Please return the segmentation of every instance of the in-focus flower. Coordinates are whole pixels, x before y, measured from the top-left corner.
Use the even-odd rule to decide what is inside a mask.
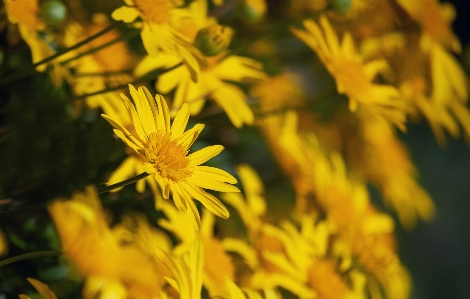
[[[362,58],[356,50],[352,36],[348,33],[345,33],[341,42],[326,17],[322,16],[319,21],[320,26],[315,22],[311,20],[303,21],[307,31],[296,29],[292,29],[293,33],[308,45],[314,50],[329,72],[335,78],[338,92],[347,95],[349,99],[349,109],[354,112],[360,107],[367,111],[373,116],[394,124],[404,131],[405,128],[404,123],[406,119],[406,106],[404,101],[400,101],[400,93],[396,88],[390,85],[384,85],[372,83],[374,79],[387,65],[384,60],[376,60],[364,63]]]
[[[121,96],[134,125],[134,130],[130,131],[116,120],[103,113],[103,117],[115,128],[114,132],[120,138],[145,161],[144,166],[145,171],[152,174],[160,187],[164,198],[168,199],[171,193],[175,205],[187,215],[195,228],[199,229],[201,224],[199,213],[192,199],[200,201],[209,211],[222,218],[228,218],[229,212],[217,198],[203,190],[203,188],[223,192],[239,192],[237,188],[231,185],[236,183],[236,179],[225,171],[215,168],[201,165],[222,151],[223,147],[219,145],[210,146],[188,155],[189,149],[205,126],[197,123],[193,128],[184,132],[189,118],[189,105],[185,104],[177,113],[172,124],[170,126],[170,114],[165,99],[160,95],[156,95],[155,100],[144,86],[136,90],[133,85],[129,85],[131,95],[134,100],[133,104],[123,93]]]

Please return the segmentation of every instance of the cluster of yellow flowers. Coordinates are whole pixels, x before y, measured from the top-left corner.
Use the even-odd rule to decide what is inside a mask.
[[[284,65],[274,72],[264,72],[262,63],[228,49],[234,32],[230,27],[218,24],[218,15],[229,15],[230,25],[241,23],[269,28],[277,19],[269,15],[270,6],[263,0],[218,1],[128,0],[109,15],[101,14],[85,17],[78,1],[67,1],[78,8],[67,12],[57,26],[40,11],[37,0],[4,0],[11,40],[17,32],[30,48],[37,71],[49,71],[56,86],[66,83],[75,97],[85,98],[86,108],[77,99],[75,115],[84,109],[101,109],[117,137],[124,142],[128,156],[110,176],[108,184],[113,185],[139,174],[147,175],[136,183],[137,192],[144,193],[147,184],[154,196],[155,207],[165,215],[156,223],[149,223],[145,215],[129,215],[116,220],[102,208],[96,188],[92,186],[68,199],[56,199],[48,208],[59,235],[63,253],[84,279],[83,298],[102,298],[195,299],[199,298],[276,299],[287,293],[303,298],[344,298],[401,299],[410,297],[411,277],[397,254],[394,218],[371,203],[367,184],[375,185],[387,207],[396,212],[400,225],[410,229],[420,220],[430,220],[435,212],[431,198],[417,181],[417,172],[396,131],[406,132],[407,122],[424,118],[429,124],[438,142],[444,144],[446,131],[455,138],[461,134],[470,139],[467,79],[454,56],[462,50],[450,26],[455,14],[453,8],[436,0],[300,0],[284,1],[282,11],[291,37],[302,41],[293,45],[303,50],[311,67],[297,71]],[[279,166],[289,179],[296,195],[296,207],[280,220],[271,216],[262,181],[254,169],[246,164],[234,165],[236,174],[203,164],[223,151],[223,145],[212,145],[190,153],[191,147],[204,129],[204,124],[198,123],[186,130],[190,117],[204,123],[204,111],[224,111],[233,127],[253,126],[261,133]],[[252,44],[245,52],[257,57],[281,57],[282,47],[263,39]],[[123,42],[122,33],[112,26],[123,26],[139,33],[146,56],[140,57]],[[229,208],[237,213],[241,222],[235,232],[214,234],[215,216],[229,219]],[[44,299],[57,298],[48,286],[35,279],[27,278]],[[55,53],[54,48],[69,48],[86,39],[90,41],[46,63],[40,63]],[[0,230],[0,254],[6,253],[6,238]],[[129,83],[129,94],[115,92]],[[240,178],[242,193],[236,186]]]

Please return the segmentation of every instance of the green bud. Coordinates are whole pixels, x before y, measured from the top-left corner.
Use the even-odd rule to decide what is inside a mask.
[[[196,37],[194,44],[204,55],[209,56],[214,56],[220,53],[226,49],[231,42],[231,38],[233,34],[233,30],[229,27],[216,24],[204,28],[199,31]]]
[[[266,13],[267,9],[266,0],[240,0],[237,9],[239,15],[242,20],[248,23],[254,23],[259,21],[263,18]]]
[[[350,8],[352,0],[329,0],[330,5],[336,10],[341,13],[343,13],[343,14],[348,12]]]
[[[41,17],[45,23],[51,26],[55,26],[59,25],[65,20],[67,12],[67,9],[65,5],[61,2],[57,0],[52,0],[45,2],[41,7]]]

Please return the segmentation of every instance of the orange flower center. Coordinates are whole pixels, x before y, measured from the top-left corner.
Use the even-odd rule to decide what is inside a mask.
[[[344,283],[331,262],[326,260],[319,260],[310,267],[308,280],[311,287],[315,289],[321,299],[329,299],[344,298],[347,293],[347,289]]]
[[[134,0],[134,3],[138,11],[142,14],[143,18],[155,23],[168,23],[170,20],[170,12],[173,7],[172,1],[167,0]]]
[[[189,166],[190,162],[189,158],[187,156],[188,151],[180,144],[178,144],[176,139],[172,139],[171,133],[164,133],[160,131],[149,136],[148,137],[148,141],[145,145],[145,155],[150,163],[153,164],[156,171],[160,176],[171,180],[175,182],[183,181],[188,177],[192,175],[193,171]]]
[[[334,70],[334,76],[336,80],[339,93],[344,93],[349,95],[354,94],[363,93],[369,90],[370,82],[363,70],[362,64],[358,61],[349,61],[345,59],[339,59]]]

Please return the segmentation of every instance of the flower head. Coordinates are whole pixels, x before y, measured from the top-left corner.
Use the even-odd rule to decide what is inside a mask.
[[[336,81],[338,93],[347,95],[349,99],[349,107],[352,112],[356,111],[359,106],[374,116],[389,122],[393,123],[403,130],[405,129],[404,123],[406,118],[405,112],[407,108],[404,102],[399,99],[400,95],[399,91],[394,87],[390,85],[383,85],[373,83],[374,78],[388,66],[384,60],[377,60],[364,63],[362,58],[356,50],[352,36],[348,33],[345,34],[341,41],[331,26],[326,17],[320,17],[319,25],[312,20],[308,20],[303,23],[306,28],[306,31],[295,29],[292,30],[295,35],[306,43],[315,51],[319,58]]]
[[[236,179],[225,171],[216,168],[200,165],[221,152],[224,148],[219,145],[210,146],[188,155],[189,149],[205,126],[200,123],[184,133],[189,117],[189,105],[185,104],[178,112],[170,126],[170,113],[165,101],[160,94],[153,98],[145,87],[141,87],[137,90],[130,84],[130,90],[134,104],[123,94],[120,94],[133,122],[135,130],[129,131],[115,119],[103,114],[104,118],[115,128],[114,132],[138,155],[145,160],[144,165],[144,170],[153,175],[161,190],[164,198],[168,199],[171,192],[175,205],[186,214],[198,230],[200,226],[200,216],[192,198],[199,200],[209,211],[223,218],[228,218],[229,214],[224,205],[216,198],[202,189],[204,188],[222,192],[238,192],[239,190],[230,184],[236,183]]]

